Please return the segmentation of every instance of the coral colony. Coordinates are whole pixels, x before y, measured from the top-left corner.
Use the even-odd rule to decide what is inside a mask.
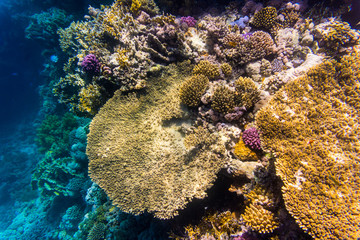
[[[32,185],[46,196],[74,197],[82,191],[80,198],[86,200],[87,208],[69,203],[58,234],[63,239],[105,239],[123,239],[126,228],[139,235],[141,218],[155,229],[154,219],[173,220],[180,227],[163,230],[176,239],[312,239],[320,240],[360,238],[360,209],[358,204],[360,197],[360,139],[360,88],[358,80],[360,76],[360,33],[339,17],[342,13],[340,8],[331,14],[315,5],[307,5],[305,1],[271,1],[267,4],[246,0],[243,5],[233,2],[219,12],[179,17],[169,14],[163,14],[152,0],[117,1],[110,5],[97,9],[90,7],[86,20],[73,22],[67,27],[58,29],[60,46],[66,58],[63,75],[52,82],[52,91],[60,103],[68,107],[71,114],[61,118],[54,116],[45,119],[39,130],[39,144],[46,157],[34,172]],[[143,239],[156,239],[154,231],[141,226]],[[184,210],[195,211],[196,219],[183,219]],[[91,123],[80,121],[74,115],[91,118]],[[87,172],[92,181],[91,185],[84,184]],[[88,173],[84,168],[88,157]]]

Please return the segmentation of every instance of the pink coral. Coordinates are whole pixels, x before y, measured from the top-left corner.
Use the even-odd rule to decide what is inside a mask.
[[[195,27],[196,25],[196,21],[193,17],[189,16],[185,16],[187,17],[181,17],[180,20],[183,25],[183,23],[187,24],[188,27]]]
[[[255,127],[251,127],[247,129],[243,132],[243,133],[242,137],[244,142],[247,146],[253,150],[261,150],[261,144],[259,132]]]

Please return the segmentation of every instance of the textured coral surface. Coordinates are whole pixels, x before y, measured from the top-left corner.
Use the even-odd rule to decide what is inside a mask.
[[[360,53],[355,51],[352,55],[343,57],[339,62],[333,61],[327,61],[311,69],[305,76],[288,83],[270,100],[269,104],[257,114],[256,122],[261,132],[264,146],[277,154],[276,170],[284,183],[283,192],[286,208],[297,221],[299,225],[315,239],[358,239],[360,235],[360,208],[359,204],[360,194],[360,179],[359,175],[360,167],[360,142],[358,138],[360,131],[360,122],[359,117],[360,105],[359,101],[360,91],[359,77],[360,73],[359,65],[360,61]]]
[[[90,126],[87,151],[90,160],[89,169],[91,179],[104,189],[115,205],[119,206],[123,211],[135,214],[140,214],[146,210],[154,213],[156,217],[166,219],[177,215],[177,210],[184,208],[187,202],[193,198],[202,198],[206,196],[205,190],[211,186],[216,177],[216,174],[224,164],[222,156],[224,151],[221,141],[214,141],[214,136],[210,133],[204,135],[203,132],[208,130],[200,128],[187,136],[185,147],[184,140],[185,135],[181,130],[183,125],[188,121],[187,112],[181,109],[180,100],[178,96],[179,87],[186,71],[172,65],[166,70],[162,71],[162,75],[149,81],[146,95],[140,95],[131,94],[125,97],[119,90],[104,106],[95,117]],[[199,134],[203,137],[201,141]]]

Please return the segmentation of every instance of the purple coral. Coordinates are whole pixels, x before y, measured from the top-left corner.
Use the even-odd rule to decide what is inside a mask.
[[[82,69],[87,73],[92,75],[96,75],[96,74],[100,73],[100,69],[101,65],[99,61],[94,54],[89,54],[85,56],[81,64]]]
[[[194,27],[196,26],[196,22],[195,18],[194,18],[190,16],[185,16],[187,17],[181,17],[180,19],[181,23],[186,23],[188,27]]]
[[[261,150],[261,142],[259,132],[255,127],[251,127],[251,128],[246,129],[243,133],[242,137],[244,142],[247,146],[253,150]]]

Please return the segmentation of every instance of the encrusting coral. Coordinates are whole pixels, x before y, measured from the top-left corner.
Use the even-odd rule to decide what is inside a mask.
[[[267,106],[261,109],[256,116],[256,123],[261,132],[263,148],[270,150],[276,154],[276,170],[284,184],[282,191],[287,209],[303,230],[307,232],[315,239],[358,239],[360,235],[360,208],[358,202],[360,198],[360,179],[359,175],[360,167],[360,142],[358,137],[360,133],[360,102],[360,85],[359,81],[360,73],[360,55],[359,50],[353,50],[352,54],[342,57],[339,61],[328,60],[308,71],[306,75],[288,83],[272,97]]]
[[[125,212],[137,214],[147,211],[162,219],[172,218],[193,198],[204,198],[206,194],[205,190],[212,186],[212,182],[216,179],[216,173],[226,164],[225,147],[218,133],[209,133],[212,139],[219,139],[215,141],[204,139],[200,143],[198,137],[196,142],[191,141],[191,132],[188,136],[188,146],[197,145],[188,150],[185,146],[183,128],[189,120],[186,111],[181,108],[178,92],[181,82],[190,71],[190,66],[182,63],[182,67],[171,65],[163,70],[160,76],[148,80],[146,95],[132,93],[126,95],[119,91],[102,107],[91,123],[88,138],[87,154],[89,158],[89,172],[91,179],[105,191],[115,205]]]

